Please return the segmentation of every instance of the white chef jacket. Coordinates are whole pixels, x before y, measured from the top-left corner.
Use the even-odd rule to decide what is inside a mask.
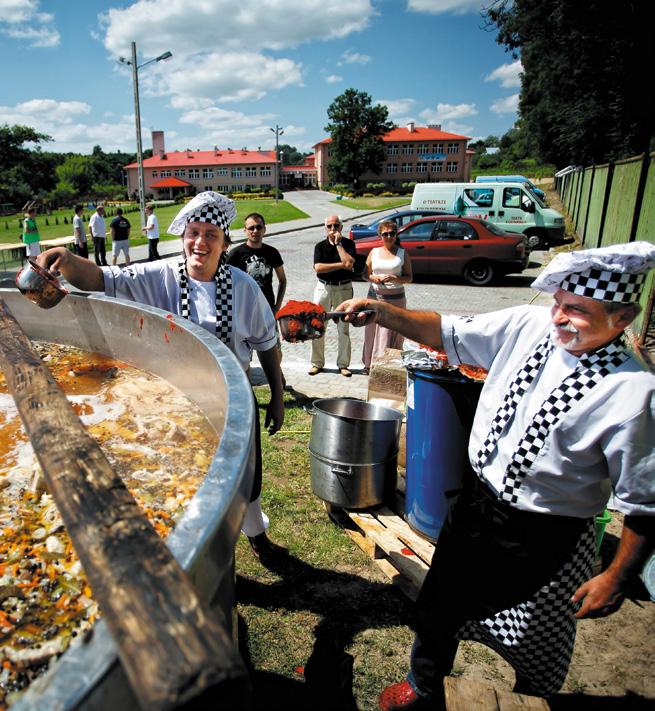
[[[655,376],[645,371],[631,354],[629,359],[606,377],[567,411],[551,429],[542,448],[518,491],[517,509],[579,517],[592,516],[602,511],[613,487],[615,507],[625,514],[655,515]],[[515,375],[550,328],[550,310],[544,307],[522,306],[467,318],[442,316],[442,339],[450,362],[475,364],[489,370],[476,413],[469,443],[469,458],[474,465],[479,450],[490,431],[492,421]],[[556,346],[518,404],[514,417],[499,438],[497,447],[482,469],[482,477],[495,492],[499,493],[506,469],[527,427],[547,396],[576,366],[579,358]]]
[[[244,370],[248,371],[252,350],[263,351],[275,347],[277,342],[275,319],[267,302],[256,282],[241,270],[228,266],[232,276],[233,291],[232,304],[233,312],[230,342],[226,344],[236,356]],[[124,268],[114,267],[102,267],[106,295],[131,300],[157,307],[181,316],[178,262],[162,261],[134,264]],[[216,281],[202,282],[188,277],[190,319],[211,333],[216,334]]]

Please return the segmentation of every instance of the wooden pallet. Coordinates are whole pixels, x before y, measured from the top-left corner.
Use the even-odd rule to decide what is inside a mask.
[[[379,507],[362,511],[355,511],[338,508],[326,504],[326,508],[333,521],[342,527],[349,537],[369,556],[382,572],[412,600],[415,600],[428,570],[434,549],[434,545],[414,532],[402,518],[386,507]]]

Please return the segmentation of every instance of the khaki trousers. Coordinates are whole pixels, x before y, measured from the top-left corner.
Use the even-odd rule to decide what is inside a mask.
[[[326,311],[335,310],[338,305],[353,296],[353,287],[351,282],[340,285],[325,284],[319,281],[315,288],[313,300],[324,307]],[[351,355],[351,343],[349,335],[349,324],[340,319],[337,323],[338,339],[337,368],[346,368],[350,365]],[[323,368],[325,364],[325,336],[319,339],[312,340],[312,349],[311,364],[319,368]]]

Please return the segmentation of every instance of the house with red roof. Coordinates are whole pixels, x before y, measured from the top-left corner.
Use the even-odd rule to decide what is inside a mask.
[[[382,137],[386,152],[385,161],[379,174],[369,173],[361,177],[360,182],[364,187],[369,182],[383,182],[391,188],[399,187],[405,182],[469,182],[471,171],[472,151],[467,150],[467,144],[471,137],[442,131],[440,125],[416,126],[413,122],[404,127],[394,128]],[[330,183],[328,172],[331,138],[326,138],[315,145],[315,162],[319,187],[327,187]]]
[[[315,165],[315,154],[310,154],[304,158],[302,164],[282,166],[280,176],[280,188],[311,188],[317,186],[317,169]]]
[[[143,160],[145,194],[147,199],[172,198],[182,195],[193,195],[205,190],[212,190],[223,193],[242,192],[248,190],[271,190],[276,180],[275,150],[220,149],[216,146],[210,151],[165,151],[164,131],[152,131],[153,156]],[[132,163],[124,167],[127,174],[128,195],[138,194],[138,163]]]

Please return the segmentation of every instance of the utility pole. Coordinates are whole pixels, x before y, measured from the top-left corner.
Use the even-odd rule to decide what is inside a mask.
[[[277,207],[278,200],[279,180],[279,136],[283,135],[284,131],[281,127],[276,124],[275,128],[270,128],[271,131],[275,133],[276,142],[275,145],[275,202]]]

